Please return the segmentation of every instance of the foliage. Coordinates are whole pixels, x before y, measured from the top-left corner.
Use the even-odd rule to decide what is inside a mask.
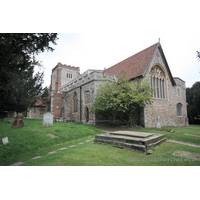
[[[57,38],[57,34],[51,33],[52,34],[21,33],[23,34],[13,33],[2,33],[0,36],[0,93],[0,110],[14,111],[13,110],[18,112],[26,110],[30,103],[34,101],[37,97],[44,93],[46,89],[42,89],[42,86],[44,74],[43,72],[39,72],[34,75],[34,66],[37,65],[41,67],[40,62],[36,60],[35,56],[42,52],[46,51],[53,51],[53,49],[50,45],[50,43],[56,44],[55,41]]]
[[[186,95],[188,106],[187,105],[188,117],[189,117],[190,123],[194,124],[195,123],[200,123],[200,82],[196,82],[191,88],[187,88],[186,91]]]
[[[126,75],[123,71],[116,81],[109,81],[99,87],[97,91],[97,95],[95,101],[92,106],[92,111],[110,120],[111,124],[117,121],[115,120],[120,120],[127,124],[132,126],[136,124],[136,119],[139,112],[142,107],[143,109],[147,103],[152,104],[152,94],[153,90],[150,86],[150,84],[148,81],[140,80],[135,80],[134,82],[130,82]]]
[[[197,52],[197,58],[199,62],[200,60],[200,52],[198,50]]]

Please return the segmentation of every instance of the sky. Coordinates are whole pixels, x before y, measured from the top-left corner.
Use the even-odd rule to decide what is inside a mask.
[[[58,36],[57,45],[52,47],[55,48],[54,52],[47,52],[40,54],[38,58],[43,64],[45,74],[43,86],[50,86],[50,80],[51,70],[56,66],[58,62],[76,67],[80,67],[80,72],[82,73],[88,69],[101,69],[108,68],[121,61],[154,44],[158,42],[159,39],[169,66],[173,76],[178,77],[185,81],[187,87],[191,87],[195,82],[200,80],[200,64],[196,57],[196,51],[200,49],[200,39],[198,38],[199,34],[195,32],[189,32],[178,36],[166,34],[150,33],[143,37],[138,33],[131,32],[117,33],[113,32],[105,33],[59,33]]]
[[[38,56],[38,60],[42,61],[45,74],[43,86],[49,86],[51,71],[59,62],[76,67],[79,66],[82,73],[88,69],[102,69],[110,67],[119,62],[158,42],[159,37],[167,61],[173,76],[178,77],[185,81],[187,87],[191,87],[195,82],[200,80],[200,62],[197,61],[196,54],[196,50],[200,51],[200,44],[199,11],[199,0],[150,0],[142,0],[138,1],[132,0],[125,0],[121,1],[117,0],[103,0],[99,1],[85,0],[62,1],[50,2],[35,0],[35,3],[27,7],[29,9],[19,8],[15,8],[26,1],[20,0],[18,1],[12,1],[12,7],[9,0],[2,3],[9,8],[9,13],[14,13],[13,17],[1,21],[0,31],[7,32],[41,32],[45,33],[54,32],[58,33],[58,38],[56,47],[53,44],[54,52],[48,52],[42,53]],[[2,18],[7,15],[7,10],[3,9],[0,15]],[[35,72],[39,69],[36,66]],[[23,22],[27,19],[27,23]]]

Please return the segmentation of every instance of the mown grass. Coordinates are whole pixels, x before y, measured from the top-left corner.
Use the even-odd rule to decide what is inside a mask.
[[[190,160],[176,156],[176,157],[171,154],[176,150],[181,150],[188,151],[194,153],[199,153],[199,149],[197,148],[169,142],[166,142],[161,145],[157,146],[153,148],[153,154],[149,155],[145,155],[145,154],[124,149],[121,149],[106,145],[94,144],[92,140],[91,142],[82,144],[81,145],[76,142],[77,146],[60,151],[61,150],[57,150],[55,154],[48,155],[46,154],[41,158],[34,160],[29,159],[22,166],[200,166],[200,161]]]
[[[54,122],[52,127],[43,127],[43,121],[34,119],[23,119],[24,123],[24,127],[19,129],[15,129],[11,128],[11,123],[4,123],[0,122],[0,140],[4,137],[8,137],[9,143],[4,145],[0,142],[0,165],[4,165],[13,162],[15,162],[17,158],[19,158],[21,154],[33,155],[33,152],[37,150],[41,150],[45,148],[50,149],[54,146],[77,139],[82,138],[88,136],[93,136],[96,134],[101,133],[101,131],[92,126],[85,125],[73,123],[64,123]],[[50,133],[59,137],[52,138],[46,133]]]
[[[141,131],[143,132],[147,132],[152,133],[150,132],[165,134],[165,135],[167,139],[176,140],[189,143],[193,143],[199,145],[200,145],[200,137],[197,137],[189,135],[185,135],[185,134],[189,134],[198,135],[200,136],[200,126],[198,125],[191,125],[188,127],[163,127],[163,129],[170,129],[176,132],[174,133],[162,131],[156,131],[155,128],[149,129],[145,129]]]
[[[22,165],[29,166],[108,166],[191,166],[200,165],[200,161],[187,160],[187,159],[171,155],[176,150],[185,151],[193,153],[200,153],[200,148],[183,145],[170,142],[165,142],[162,144],[152,148],[153,152],[150,156],[145,154],[128,150],[105,145],[95,144],[92,139],[97,134],[103,133],[100,130],[93,126],[71,123],[64,123],[54,122],[53,127],[42,127],[42,120],[23,119],[25,125],[24,128],[18,129],[11,129],[11,124],[0,123],[0,139],[7,136],[9,140],[9,144],[4,145],[0,144],[0,165],[9,165],[15,162],[21,161],[26,162]],[[142,129],[137,131],[147,132],[162,133],[169,139],[192,143],[200,145],[200,137],[184,135],[186,133],[200,135],[200,126],[191,126],[187,128],[177,128],[173,127],[169,129],[176,130],[176,133],[157,131],[154,129]],[[42,155],[42,158],[31,160],[31,157]],[[50,133],[57,136],[56,138],[50,138],[52,137],[45,134]],[[58,149],[62,147],[69,147],[63,151]],[[51,151],[56,151],[56,154],[46,154]],[[68,146],[75,144],[76,146],[71,148]],[[99,127],[105,130],[107,127]],[[84,141],[89,139],[92,141],[86,142]],[[173,160],[174,158],[178,159],[178,158],[183,160]],[[85,142],[82,144],[77,144],[81,142]],[[121,127],[117,127],[118,131]],[[123,131],[126,127],[122,127]]]

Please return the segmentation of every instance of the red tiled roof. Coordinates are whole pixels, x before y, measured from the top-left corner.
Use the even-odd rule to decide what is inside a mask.
[[[45,106],[47,105],[43,104],[42,99],[37,99],[34,105],[32,106]]]
[[[159,44],[160,43],[157,43],[136,54],[130,57],[111,67],[105,70],[104,69],[104,73],[115,75],[120,75],[123,69],[126,73],[126,74],[130,79],[138,77],[145,74],[146,71],[153,57],[155,51]]]

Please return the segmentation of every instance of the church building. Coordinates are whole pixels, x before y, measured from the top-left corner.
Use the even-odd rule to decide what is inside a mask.
[[[109,79],[112,80],[124,70],[131,81],[135,79],[144,79],[151,78],[151,86],[155,89],[153,96],[154,101],[152,105],[146,105],[146,107],[139,112],[139,124],[147,128],[155,128],[159,117],[161,126],[187,126],[188,124],[185,82],[177,77],[173,77],[169,67],[162,48],[160,42],[157,43],[105,70],[88,70],[82,74],[80,74],[80,68],[63,65],[60,63],[52,70],[51,85],[51,100],[50,111],[54,114],[54,118],[58,118],[64,121],[78,121],[87,124],[93,124],[93,125],[106,122],[107,120],[100,118],[91,112],[91,105],[95,100],[97,89],[100,85]]]

